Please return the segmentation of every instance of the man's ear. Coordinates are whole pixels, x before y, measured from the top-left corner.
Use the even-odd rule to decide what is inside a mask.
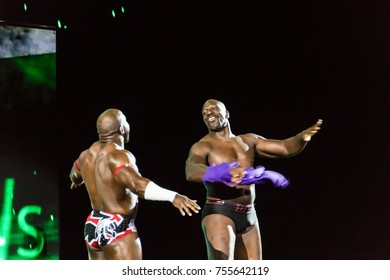
[[[226,110],[226,118],[229,118],[230,116],[230,114],[228,110]]]
[[[125,129],[123,125],[122,125],[119,127],[119,131],[121,135],[124,135],[125,133]]]

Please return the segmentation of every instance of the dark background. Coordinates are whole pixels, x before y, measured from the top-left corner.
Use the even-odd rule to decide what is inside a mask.
[[[319,117],[324,120],[322,129],[300,155],[292,158],[257,162],[291,177],[292,183],[288,189],[282,190],[266,185],[257,187],[256,203],[263,241],[264,259],[288,260],[299,259],[390,259],[390,214],[388,172],[389,108],[390,24],[388,1],[333,1],[286,3],[279,1],[103,1],[37,1],[41,6],[31,5],[28,14],[12,8],[0,15],[7,20],[22,21],[53,25],[60,19],[62,24],[57,30],[57,61],[58,125],[46,133],[58,136],[58,159],[60,195],[60,259],[87,259],[82,232],[85,219],[91,210],[85,189],[70,190],[69,171],[78,154],[97,139],[95,120],[102,111],[111,107],[119,108],[126,114],[131,126],[131,141],[126,147],[135,154],[141,173],[161,185],[187,195],[203,204],[205,191],[202,185],[188,183],[185,179],[184,164],[190,146],[208,132],[201,119],[201,106],[207,98],[216,98],[224,102],[230,112],[232,130],[235,134],[254,132],[268,138],[287,138],[312,125]],[[136,224],[142,240],[144,259],[207,259],[200,223],[200,215],[181,217],[177,210],[167,203],[141,200]],[[119,13],[119,6],[124,6],[126,13]],[[110,15],[113,8],[117,12],[115,19]]]

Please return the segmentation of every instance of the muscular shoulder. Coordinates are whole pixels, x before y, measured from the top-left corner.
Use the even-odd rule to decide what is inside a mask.
[[[208,153],[211,149],[213,145],[211,140],[204,137],[197,142],[192,145],[191,150],[192,153]]]
[[[249,145],[256,145],[260,139],[260,141],[265,138],[263,138],[263,137],[254,133],[245,133],[247,134],[242,134],[237,137],[239,137],[243,140],[242,141]]]
[[[110,167],[114,174],[115,175],[121,170],[125,169],[127,173],[125,174],[129,174],[130,171],[133,175],[134,170],[138,175],[140,175],[138,167],[136,163],[136,159],[134,155],[129,151],[125,149],[121,149],[123,150],[118,150],[117,152],[112,154],[110,160]],[[130,168],[123,168],[125,167],[132,167]],[[123,174],[123,171],[120,172]]]
[[[136,159],[134,155],[129,151],[125,149],[117,150],[113,149],[111,153],[110,151],[108,158],[109,158],[109,161],[113,168],[115,168],[121,165],[128,163],[130,163],[135,166],[136,164]]]
[[[91,146],[80,153],[79,157],[79,161],[84,161],[86,159],[93,157],[95,157],[98,152],[101,148],[101,147],[98,142],[96,142],[91,145]]]

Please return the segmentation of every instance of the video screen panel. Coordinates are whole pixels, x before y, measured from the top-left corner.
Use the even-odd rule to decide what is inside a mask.
[[[56,111],[56,34],[55,29],[44,26],[30,26],[0,21],[0,163],[0,260],[33,259],[59,259],[58,212],[59,206],[57,168],[57,133],[58,129]]]

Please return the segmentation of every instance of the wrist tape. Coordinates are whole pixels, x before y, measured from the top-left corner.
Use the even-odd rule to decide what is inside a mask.
[[[155,182],[150,181],[147,185],[145,189],[144,197],[146,200],[165,201],[173,202],[174,199],[177,193],[177,192],[172,191],[161,187],[154,183]]]

